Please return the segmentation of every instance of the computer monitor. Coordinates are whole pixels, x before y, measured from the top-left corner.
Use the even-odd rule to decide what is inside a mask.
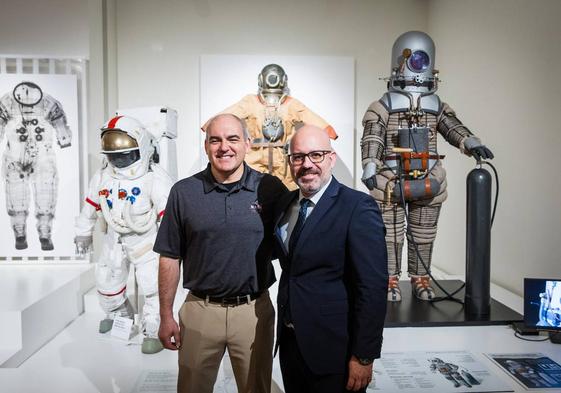
[[[547,330],[557,332],[561,332],[561,279],[552,279],[524,278],[524,322],[526,326],[541,330]]]

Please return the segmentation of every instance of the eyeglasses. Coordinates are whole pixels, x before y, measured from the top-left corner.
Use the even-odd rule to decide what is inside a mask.
[[[303,153],[297,153],[288,155],[289,160],[291,164],[300,165],[304,163],[306,156],[313,163],[321,163],[324,159],[326,155],[332,152],[331,150],[321,150],[319,151],[313,151],[305,154]]]

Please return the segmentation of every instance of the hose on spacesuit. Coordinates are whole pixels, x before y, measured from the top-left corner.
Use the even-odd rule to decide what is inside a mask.
[[[100,197],[100,201],[99,199],[102,214],[106,223],[116,232],[120,234],[128,234],[132,232],[132,230],[126,226],[123,220],[116,220],[112,215],[106,199],[105,197]]]
[[[412,243],[416,253],[424,269],[435,284],[446,296],[437,297],[429,300],[431,302],[437,302],[447,300],[456,302],[464,305],[464,300],[453,297],[465,287],[465,282],[458,288],[451,293],[444,289],[434,277],[423,259],[417,244],[415,241],[410,229],[409,216],[406,208],[404,208],[405,219],[407,223],[406,232],[408,240]],[[478,160],[476,165],[489,165],[492,169],[494,173],[496,187],[495,192],[495,199],[492,213],[491,226],[492,227],[494,220],[499,194],[499,177],[496,169],[490,162],[483,160]],[[400,197],[402,205],[406,206],[405,201],[403,181],[403,171],[401,170],[402,164],[400,157],[398,172],[399,176],[397,176],[398,186],[401,188]]]
[[[114,231],[120,234],[128,234],[133,233],[141,234],[147,232],[153,225],[156,221],[156,215],[154,209],[152,209],[144,215],[145,218],[140,222],[134,222],[130,214],[130,203],[126,203],[123,210],[124,219],[115,218],[111,213],[106,197],[102,197],[99,199],[102,214],[105,221]]]
[[[125,222],[135,233],[140,234],[144,233],[151,229],[156,221],[157,217],[154,209],[153,208],[143,216],[145,218],[139,222],[134,222],[131,216],[130,211],[132,204],[130,203],[125,203],[123,214]]]

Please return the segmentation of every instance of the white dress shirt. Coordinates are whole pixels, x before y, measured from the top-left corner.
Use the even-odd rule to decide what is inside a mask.
[[[281,238],[287,251],[289,247],[289,240],[292,233],[293,229],[297,222],[300,208],[300,202],[304,197],[300,190],[298,199],[293,202],[288,208],[280,222],[279,227]],[[310,215],[334,177],[330,177],[329,181],[312,196],[308,199],[311,201],[308,205],[306,213],[306,219]]]

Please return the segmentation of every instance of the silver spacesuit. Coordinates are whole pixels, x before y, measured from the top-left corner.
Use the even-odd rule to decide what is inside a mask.
[[[2,173],[5,180],[6,206],[15,238],[15,249],[24,249],[28,247],[26,225],[30,201],[30,184],[32,189],[35,206],[36,225],[42,250],[48,251],[54,249],[51,237],[52,225],[56,207],[58,179],[55,153],[53,145],[54,134],[60,147],[64,148],[71,145],[72,132],[68,126],[65,114],[60,103],[50,95],[44,94],[37,84],[30,82],[21,82],[14,88],[13,92],[7,93],[0,99],[0,142],[6,134],[7,143],[3,158]]]
[[[388,301],[401,301],[398,281],[401,270],[401,256],[404,239],[407,211],[410,236],[408,234],[408,272],[411,278],[413,293],[418,299],[429,300],[435,296],[428,275],[441,205],[447,197],[446,186],[446,176],[437,147],[437,133],[441,134],[447,142],[479,160],[493,157],[492,153],[458,119],[452,109],[435,94],[438,86],[438,72],[435,68],[435,47],[431,38],[423,32],[413,31],[400,35],[393,45],[391,65],[392,73],[388,80],[388,90],[381,99],[371,103],[363,118],[364,131],[361,142],[363,174],[361,179],[379,204],[387,231],[386,238],[388,253],[388,269],[390,276],[388,287]],[[426,267],[421,265],[419,254]]]
[[[96,172],[90,182],[86,203],[76,221],[76,236],[75,241],[78,253],[84,253],[91,247],[93,230],[97,219],[101,220],[105,229],[103,237],[103,246],[96,268],[96,282],[100,303],[107,316],[100,324],[99,331],[104,333],[110,330],[115,316],[133,317],[133,312],[126,295],[126,286],[130,263],[134,263],[137,280],[144,296],[144,304],[141,323],[145,336],[141,352],[148,353],[159,352],[162,348],[157,336],[159,325],[158,270],[158,255],[152,251],[158,227],[157,222],[163,215],[172,181],[166,172],[153,161],[156,144],[154,137],[134,118],[118,115],[105,124],[101,131],[102,152],[106,159],[101,169]]]

